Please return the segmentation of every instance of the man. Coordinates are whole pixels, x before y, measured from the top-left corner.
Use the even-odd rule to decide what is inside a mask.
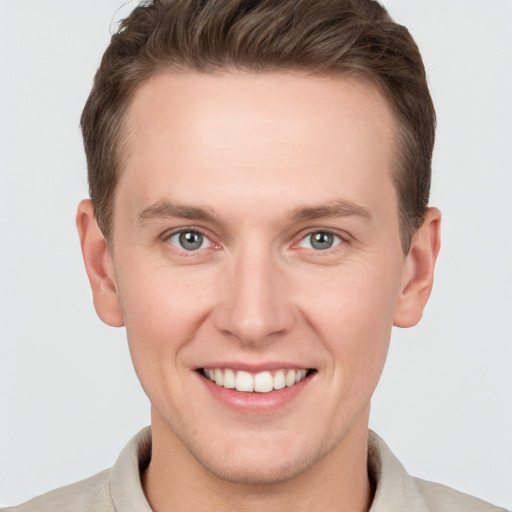
[[[407,327],[417,324],[429,296],[440,237],[440,213],[427,207],[435,118],[419,53],[407,31],[391,21],[380,5],[370,1],[314,1],[285,2],[187,1],[148,3],[136,9],[115,34],[102,62],[82,118],[92,200],[81,202],[76,219],[97,313],[109,326],[125,325],[135,369],[152,405],[152,430],[142,432],[127,447],[112,470],[29,502],[18,510],[340,510],[499,510],[481,501],[437,485],[411,479],[376,434],[368,433],[369,403],[384,364],[392,325]]]

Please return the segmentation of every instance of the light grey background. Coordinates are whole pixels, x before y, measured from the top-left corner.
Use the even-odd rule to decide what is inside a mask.
[[[102,53],[109,39],[109,29],[136,4],[119,0],[76,2],[61,0],[1,0],[0,5],[0,455],[0,505],[18,503],[47,490],[83,478],[111,466],[122,447],[137,430],[149,422],[149,407],[132,369],[122,329],[112,329],[101,324],[94,312],[74,226],[75,205],[86,195],[85,165],[78,125],[80,113]],[[397,20],[409,26],[424,55],[439,119],[432,202],[444,212],[444,236],[433,295],[420,327],[395,331],[388,363],[374,400],[371,426],[381,434],[412,474],[442,482],[506,507],[512,507],[512,291],[512,230],[511,226],[512,154],[512,6],[511,0],[388,0],[386,4]]]

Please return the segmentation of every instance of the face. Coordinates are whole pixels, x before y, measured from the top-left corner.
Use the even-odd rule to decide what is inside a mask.
[[[384,364],[392,325],[408,268],[401,248],[396,193],[391,180],[394,122],[389,107],[375,87],[361,81],[284,74],[185,74],[156,76],[139,88],[126,119],[127,149],[115,203],[112,263],[116,290],[136,372],[152,404],[154,433],[181,448],[204,467],[224,479],[247,482],[267,482],[287,479],[343,452],[350,437],[366,432],[370,399]]]

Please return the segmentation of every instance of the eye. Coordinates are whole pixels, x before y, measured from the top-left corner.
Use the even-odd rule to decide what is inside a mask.
[[[198,231],[190,230],[173,233],[168,239],[169,243],[178,248],[187,251],[196,251],[202,249],[208,248],[212,245],[211,241],[204,235]]]
[[[338,236],[330,232],[326,231],[319,231],[310,233],[306,236],[299,242],[299,246],[304,248],[317,250],[320,251],[324,251],[332,248],[342,243],[342,239]]]

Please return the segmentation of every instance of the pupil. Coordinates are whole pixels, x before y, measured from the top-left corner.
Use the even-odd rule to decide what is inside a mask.
[[[201,247],[203,240],[203,235],[197,232],[184,232],[180,234],[179,239],[180,244],[184,249],[191,250],[199,249]]]
[[[316,249],[323,250],[331,248],[333,241],[333,235],[329,233],[319,232],[320,233],[315,233],[311,235],[311,243],[312,247]]]

